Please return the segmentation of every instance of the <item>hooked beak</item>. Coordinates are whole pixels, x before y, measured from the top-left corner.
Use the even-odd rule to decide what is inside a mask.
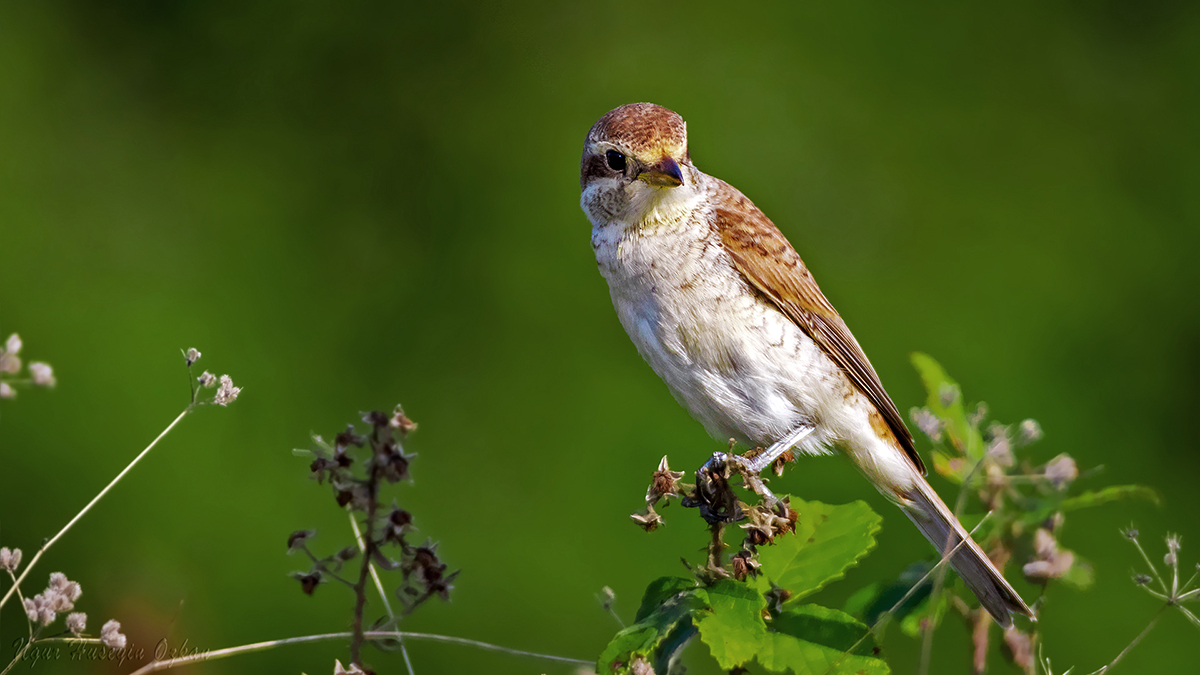
[[[677,187],[683,184],[683,176],[679,166],[671,157],[665,157],[657,163],[639,172],[637,178],[648,184],[661,187]]]

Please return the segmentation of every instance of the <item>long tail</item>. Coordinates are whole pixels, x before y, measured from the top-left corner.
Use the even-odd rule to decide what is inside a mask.
[[[950,564],[997,623],[1006,628],[1012,625],[1011,612],[1033,617],[1033,612],[1005,579],[978,545],[965,530],[951,511],[924,478],[918,476],[915,485],[903,495],[909,503],[901,506],[906,514],[940,553],[944,554],[966,541],[950,559]]]

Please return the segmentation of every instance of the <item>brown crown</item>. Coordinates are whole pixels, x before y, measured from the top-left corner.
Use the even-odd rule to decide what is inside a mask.
[[[681,116],[666,108],[650,103],[634,103],[621,106],[608,112],[595,123],[588,135],[588,145],[600,141],[607,141],[624,147],[634,154],[644,157],[659,157],[666,156],[679,159],[687,157],[686,125]]]

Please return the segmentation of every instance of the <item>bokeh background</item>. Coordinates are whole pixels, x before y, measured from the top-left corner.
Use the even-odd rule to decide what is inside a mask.
[[[116,616],[139,645],[164,637],[202,649],[346,628],[351,596],[330,585],[308,598],[286,574],[305,565],[284,553],[292,529],[317,528],[316,546],[331,552],[351,542],[343,515],[292,454],[314,432],[333,435],[362,410],[403,404],[421,428],[408,446],[421,454],[398,497],[460,575],[452,602],[423,608],[405,626],[590,660],[617,628],[593,596],[608,584],[627,620],[651,578],[681,572],[679,556],[699,558],[705,535],[695,515],[668,508],[666,528],[648,536],[628,521],[660,456],[692,468],[719,446],[672,399],[623,334],[591,254],[588,223],[577,206],[581,140],[596,117],[620,103],[650,99],[685,115],[696,164],[747,192],[793,241],[862,343],[902,411],[924,397],[906,354],[928,351],[1001,420],[1040,419],[1046,433],[1035,460],[1066,452],[1105,471],[1083,487],[1134,481],[1159,488],[1165,504],[1116,503],[1070,518],[1062,542],[1094,562],[1098,583],[1087,593],[1054,587],[1043,620],[1047,654],[1058,668],[1097,669],[1139,632],[1158,606],[1129,582],[1137,556],[1117,530],[1135,522],[1157,558],[1166,531],[1182,533],[1184,567],[1200,559],[1197,416],[1200,399],[1200,6],[1187,2],[948,3],[807,3],[769,8],[712,3],[78,3],[49,1],[0,5],[0,332],[22,334],[26,358],[50,361],[60,384],[0,404],[0,543],[36,550],[180,411],[188,396],[179,349],[201,348],[201,368],[229,374],[246,390],[235,405],[192,415],[48,555],[35,577],[60,569],[81,582],[92,626]],[[918,533],[842,459],[808,459],[776,487],[833,503],[865,498],[885,517],[876,552],[817,599],[836,607],[854,590],[930,553]],[[446,645],[412,644],[417,673],[567,673],[571,668]],[[1197,630],[1172,614],[1128,658],[1126,672],[1195,672]],[[345,646],[323,643],[206,664],[195,673],[328,672]],[[952,620],[936,639],[934,672],[966,672],[967,629]],[[919,645],[891,630],[884,647],[896,673],[914,672]],[[6,663],[25,620],[7,607],[0,630]],[[37,666],[44,672],[128,672],[129,668],[64,662]],[[370,656],[380,672],[402,672],[398,654]]]

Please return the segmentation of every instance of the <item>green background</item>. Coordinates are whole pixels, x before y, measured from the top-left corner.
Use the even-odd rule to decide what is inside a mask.
[[[753,198],[791,239],[858,337],[902,411],[924,397],[906,354],[926,350],[1004,422],[1036,417],[1047,431],[1034,460],[1065,452],[1106,471],[1084,486],[1138,481],[1161,489],[1166,505],[1116,503],[1069,518],[1062,543],[1095,562],[1098,582],[1088,593],[1053,587],[1041,626],[1054,666],[1088,672],[1105,663],[1143,627],[1158,606],[1128,581],[1138,561],[1117,530],[1135,522],[1157,560],[1166,531],[1182,533],[1184,568],[1200,559],[1197,422],[1200,376],[1200,5],[1185,3],[835,3],[737,10],[729,3],[162,3],[131,3],[6,2],[0,8],[0,333],[21,332],[26,358],[51,362],[60,386],[0,404],[0,542],[33,553],[180,411],[188,397],[179,348],[201,348],[201,368],[229,374],[246,390],[233,406],[192,415],[44,559],[27,591],[56,569],[81,582],[93,629],[114,616],[142,646],[163,637],[205,648],[346,628],[351,595],[330,585],[308,598],[285,573],[305,566],[284,552],[288,532],[315,526],[317,548],[331,552],[350,542],[344,517],[291,451],[315,432],[333,435],[362,410],[403,404],[422,427],[407,447],[421,454],[398,497],[460,575],[452,602],[423,608],[405,626],[591,660],[617,628],[592,596],[607,584],[627,621],[651,578],[681,572],[680,555],[698,560],[705,535],[696,515],[668,508],[666,528],[648,536],[628,521],[660,456],[691,469],[717,448],[640,359],[618,323],[589,246],[589,225],[577,206],[581,140],[597,116],[622,103],[651,99],[688,119],[693,159]],[[842,459],[806,459],[775,488],[836,504],[864,497],[885,517],[878,550],[817,600],[837,607],[849,593],[930,553],[917,531]],[[568,673],[571,668],[433,643],[411,646],[417,673]],[[1172,614],[1128,658],[1126,672],[1191,672],[1200,653],[1196,629]],[[327,672],[345,646],[331,643],[214,662],[192,673]],[[967,629],[953,619],[935,640],[934,673],[966,671]],[[890,630],[884,652],[897,673],[914,672],[919,645]],[[6,663],[25,621],[6,607],[1,634]],[[402,672],[398,656],[369,652],[380,672]],[[60,663],[41,672],[100,670],[101,665]]]

